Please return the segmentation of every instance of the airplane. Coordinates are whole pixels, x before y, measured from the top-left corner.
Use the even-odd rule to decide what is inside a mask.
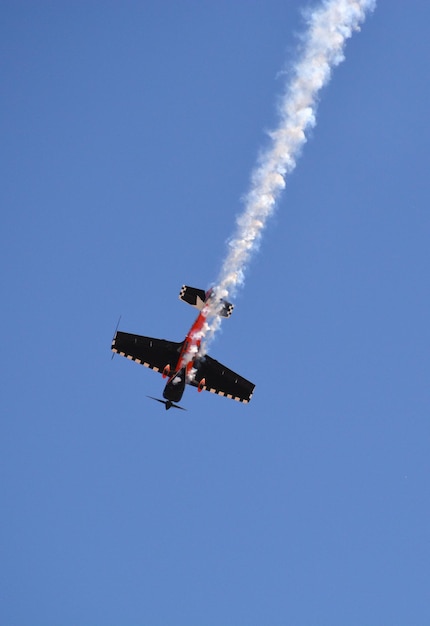
[[[173,408],[185,410],[177,404],[182,398],[186,384],[196,387],[198,392],[205,390],[246,404],[251,400],[255,385],[226,367],[206,354],[202,357],[199,353],[202,331],[215,297],[213,289],[207,291],[183,285],[178,298],[198,309],[199,314],[183,342],[175,342],[132,334],[116,330],[111,347],[112,351],[162,374],[167,380],[163,393],[164,400],[147,396],[164,404],[166,410]],[[234,306],[224,300],[220,300],[217,314],[227,318],[231,316]]]

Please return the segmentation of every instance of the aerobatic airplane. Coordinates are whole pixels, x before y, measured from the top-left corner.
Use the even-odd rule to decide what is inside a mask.
[[[163,378],[168,379],[163,392],[163,399],[151,398],[165,404],[166,411],[172,407],[182,409],[177,403],[181,400],[186,384],[197,387],[198,392],[205,390],[245,403],[250,401],[255,385],[207,355],[199,356],[202,329],[209,314],[209,306],[214,296],[212,289],[206,291],[183,285],[178,298],[200,310],[199,314],[184,340],[179,343],[116,331],[111,347],[112,351],[163,374]],[[224,317],[230,317],[234,306],[222,299],[219,305],[218,314]]]

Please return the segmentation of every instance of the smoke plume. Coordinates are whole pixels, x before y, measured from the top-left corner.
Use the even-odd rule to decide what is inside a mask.
[[[252,174],[250,188],[245,198],[244,210],[237,220],[236,232],[228,245],[228,251],[214,289],[216,296],[209,305],[207,324],[202,334],[203,342],[200,351],[202,355],[206,353],[209,345],[220,325],[222,319],[216,314],[220,298],[230,298],[242,283],[247,265],[258,244],[267,221],[272,214],[282,191],[285,187],[287,177],[295,168],[297,159],[307,139],[307,134],[314,125],[319,92],[329,82],[333,68],[343,61],[345,43],[354,31],[358,31],[368,12],[374,8],[376,0],[324,0],[321,4],[306,14],[307,28],[301,40],[299,58],[292,69],[291,76],[280,102],[278,127],[270,133],[270,147],[262,153]]]

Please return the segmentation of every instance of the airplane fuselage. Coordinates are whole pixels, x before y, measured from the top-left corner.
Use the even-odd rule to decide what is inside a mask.
[[[169,376],[163,392],[163,397],[167,400],[175,403],[180,401],[184,392],[186,383],[191,376],[191,371],[195,366],[195,361],[199,356],[199,352],[201,341],[201,333],[206,322],[209,312],[209,308],[206,304],[201,311],[194,322],[186,336],[177,362],[174,368],[173,373],[169,370],[165,370],[163,376]],[[200,392],[201,387],[197,388]]]

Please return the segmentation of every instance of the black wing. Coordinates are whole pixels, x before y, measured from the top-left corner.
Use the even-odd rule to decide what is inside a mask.
[[[251,399],[255,385],[241,376],[226,367],[217,361],[206,355],[197,364],[197,372],[194,380],[189,383],[194,386],[198,386],[201,380],[205,379],[204,389],[209,391],[247,404]]]
[[[112,343],[111,350],[127,358],[152,369],[158,372],[163,372],[166,365],[169,365],[173,371],[177,363],[183,342],[178,343],[165,340],[142,336],[118,331],[115,335]]]

